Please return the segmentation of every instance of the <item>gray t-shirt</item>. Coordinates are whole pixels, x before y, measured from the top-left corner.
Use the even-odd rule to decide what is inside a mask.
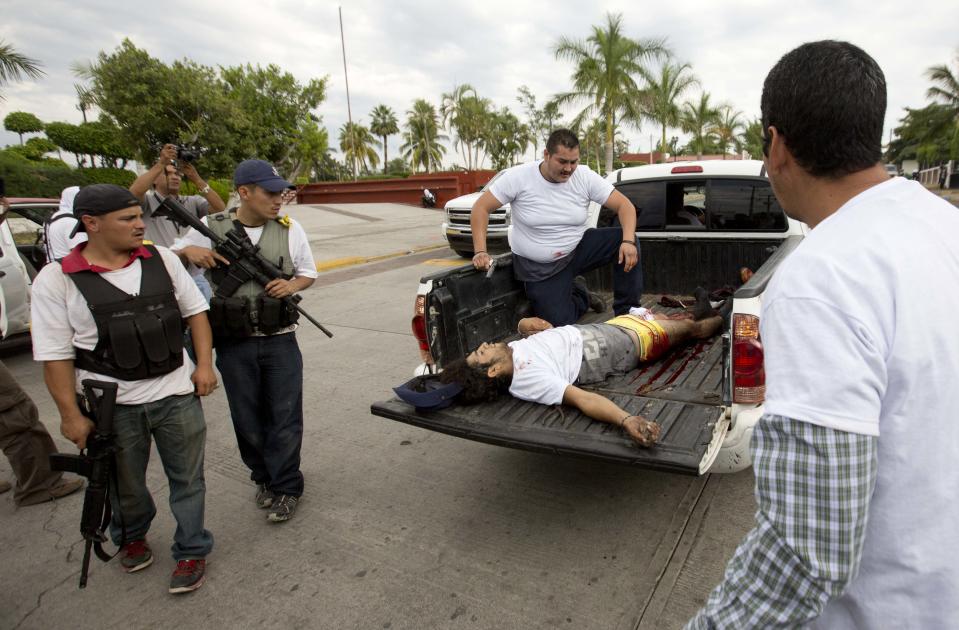
[[[151,241],[155,244],[170,248],[178,238],[185,235],[190,227],[179,227],[167,217],[157,217],[153,216],[154,211],[158,208],[162,200],[155,190],[151,190],[146,193],[142,205],[144,222],[146,226],[145,239]],[[188,211],[196,213],[197,218],[205,217],[209,212],[209,202],[203,197],[199,195],[181,196],[176,198]]]

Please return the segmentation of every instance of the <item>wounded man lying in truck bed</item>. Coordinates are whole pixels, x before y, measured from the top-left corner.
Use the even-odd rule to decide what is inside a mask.
[[[469,404],[492,400],[505,391],[519,399],[550,405],[565,404],[575,407],[592,419],[622,427],[638,445],[650,447],[658,440],[661,426],[638,415],[630,415],[606,397],[576,386],[604,381],[610,374],[624,374],[644,362],[655,360],[672,348],[691,340],[707,339],[718,333],[723,325],[723,316],[707,307],[696,310],[696,319],[680,319],[638,308],[600,324],[569,325],[556,328],[541,318],[526,318],[519,321],[518,330],[525,338],[512,342],[484,343],[466,357],[450,363],[439,376],[444,383],[459,383],[463,389],[456,397],[460,403]]]

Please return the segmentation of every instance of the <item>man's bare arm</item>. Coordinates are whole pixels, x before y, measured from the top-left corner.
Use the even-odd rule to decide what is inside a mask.
[[[620,247],[618,262],[624,265],[624,269],[628,272],[638,263],[639,257],[638,245],[635,244],[636,238],[636,209],[630,200],[624,195],[615,189],[610,195],[604,205],[617,212],[623,234],[622,238],[623,242]]]
[[[569,385],[564,392],[563,403],[575,407],[592,419],[618,426],[626,430],[632,439],[642,446],[648,447],[653,445],[658,439],[660,434],[660,428],[658,424],[647,420],[641,416],[631,415],[607,398],[598,394],[584,390],[573,385]]]
[[[61,434],[80,448],[85,448],[87,438],[94,426],[91,420],[81,414],[76,397],[76,381],[73,359],[44,362],[44,378],[48,389],[58,409],[61,419]]]
[[[212,332],[206,311],[204,311],[191,316],[186,320],[191,332],[191,336],[196,357],[196,368],[191,376],[197,395],[205,396],[211,393],[217,387],[217,378],[213,369],[212,348]]]
[[[161,150],[159,158],[155,164],[145,172],[136,178],[129,188],[130,192],[142,202],[146,194],[151,188],[157,177],[164,173],[165,167],[176,159],[176,146],[171,144],[166,144]]]
[[[487,234],[489,218],[492,212],[503,205],[489,191],[485,191],[474,204],[471,210],[470,222],[474,249],[473,265],[478,269],[485,270],[489,269],[491,258],[487,252]]]

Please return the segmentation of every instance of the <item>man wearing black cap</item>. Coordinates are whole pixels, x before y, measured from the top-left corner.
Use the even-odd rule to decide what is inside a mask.
[[[303,429],[302,404],[302,358],[294,333],[298,313],[278,300],[310,287],[318,274],[306,234],[301,225],[287,216],[279,217],[283,192],[294,186],[280,177],[273,165],[261,160],[246,160],[236,167],[234,182],[241,201],[238,208],[204,218],[204,222],[221,237],[232,229],[238,229],[259,247],[261,254],[282,268],[288,279],[275,279],[263,288],[252,280],[243,284],[231,294],[224,294],[229,269],[224,258],[210,249],[210,240],[192,229],[174,247],[186,261],[206,269],[215,293],[211,301],[211,323],[216,338],[217,366],[223,377],[241,456],[257,486],[254,503],[260,508],[269,509],[267,519],[272,522],[283,522],[293,517],[304,486],[299,464]]]
[[[212,364],[212,335],[206,314],[207,304],[176,255],[165,248],[143,245],[144,227],[140,203],[127,189],[106,183],[83,187],[73,203],[79,230],[87,231],[88,239],[57,264],[46,265],[33,281],[32,334],[35,360],[44,362],[44,378],[61,415],[61,433],[82,449],[93,425],[80,411],[75,397],[80,381],[89,378],[119,383],[115,421],[118,492],[110,494],[114,517],[110,533],[116,545],[123,542],[121,563],[126,572],[135,572],[152,564],[152,553],[144,538],[157,511],[144,479],[153,436],[168,479],[171,510],[178,524],[172,549],[177,565],[169,587],[171,594],[193,591],[203,583],[206,556],[214,545],[211,533],[204,528],[204,489],[203,460],[206,428],[198,396],[206,396],[217,386]],[[186,355],[181,327],[184,319],[191,330],[197,361],[196,365]]]

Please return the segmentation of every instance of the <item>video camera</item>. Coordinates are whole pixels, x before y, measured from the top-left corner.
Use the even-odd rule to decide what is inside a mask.
[[[159,142],[153,146],[158,154],[166,144],[173,144],[176,148],[176,160],[179,162],[192,163],[198,160],[203,155],[203,149],[195,144],[182,144],[170,142],[166,143]]]

